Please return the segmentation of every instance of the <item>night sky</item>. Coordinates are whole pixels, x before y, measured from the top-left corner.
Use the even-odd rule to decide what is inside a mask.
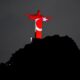
[[[33,14],[37,12],[37,9],[40,9],[42,14],[45,16],[52,16],[53,19],[52,20],[48,22],[44,22],[43,25],[43,37],[50,36],[58,34],[58,35],[63,36],[67,35],[72,38],[73,38],[79,48],[80,48],[80,0],[0,0],[0,62],[4,62],[8,60],[9,60],[10,56],[16,51],[20,48],[23,48],[26,44],[30,43],[30,37],[34,37],[34,21],[30,21],[26,16],[23,15],[26,13],[33,13]]]

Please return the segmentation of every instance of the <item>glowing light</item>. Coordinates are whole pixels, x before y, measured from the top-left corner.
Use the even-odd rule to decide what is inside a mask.
[[[35,22],[35,38],[42,39],[42,22],[44,21],[48,21],[50,19],[47,17],[45,17],[40,14],[40,9],[39,11],[38,9],[37,14],[32,15],[34,14],[26,14],[25,13],[26,17],[27,15],[30,20],[34,20]]]

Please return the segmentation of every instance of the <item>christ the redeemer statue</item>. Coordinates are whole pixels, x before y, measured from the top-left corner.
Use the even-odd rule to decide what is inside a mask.
[[[44,21],[48,21],[49,17],[45,17],[40,14],[40,9],[39,11],[38,9],[37,14],[26,14],[25,13],[26,17],[27,15],[30,20],[34,20],[35,22],[35,38],[40,39],[42,39],[42,22]]]

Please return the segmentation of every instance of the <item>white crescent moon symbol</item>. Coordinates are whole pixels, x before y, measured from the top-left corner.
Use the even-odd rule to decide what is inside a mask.
[[[38,31],[42,31],[42,28],[38,28],[36,25],[36,30]]]
[[[39,20],[39,18],[37,19],[35,19],[35,32],[37,30],[38,31],[42,31],[42,28],[39,28],[36,24],[37,20]]]

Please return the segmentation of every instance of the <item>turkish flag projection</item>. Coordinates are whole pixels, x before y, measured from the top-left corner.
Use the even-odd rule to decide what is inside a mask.
[[[42,37],[42,19],[36,19],[35,22],[35,32],[36,34],[35,33],[36,38],[41,39]]]
[[[42,39],[42,22],[44,21],[48,21],[49,18],[47,17],[45,17],[41,15],[39,10],[38,9],[37,14],[32,15],[32,14],[27,15],[29,14],[24,14],[29,17],[30,20],[35,20],[35,38],[40,39]]]

